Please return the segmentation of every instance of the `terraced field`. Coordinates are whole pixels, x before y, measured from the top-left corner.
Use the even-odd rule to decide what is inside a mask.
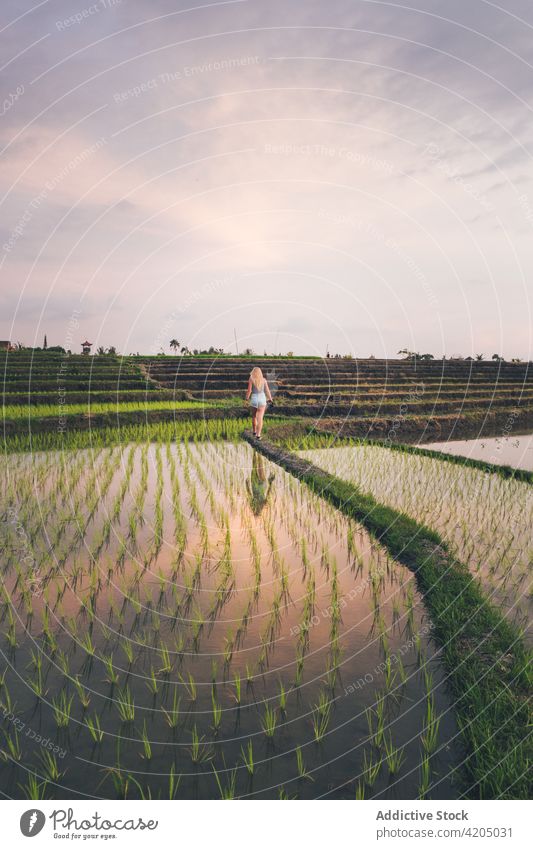
[[[395,441],[418,441],[496,433],[510,425],[515,432],[528,430],[533,425],[533,372],[528,363],[520,364],[468,361],[340,360],[334,359],[257,358],[272,387],[278,416],[307,418],[311,424],[365,437],[393,434]],[[96,428],[128,423],[139,421],[164,421],[184,415],[194,417],[241,416],[248,375],[255,360],[232,357],[188,357],[126,358],[63,356],[57,354],[23,352],[0,356],[4,433],[58,429],[56,419],[62,419],[69,428]]]
[[[523,637],[531,615],[531,473],[470,460],[461,461],[401,443],[456,434],[508,432],[531,427],[533,384],[528,364],[284,359],[260,360],[275,396],[261,443],[253,439],[243,398],[252,361],[238,358],[92,358],[20,353],[2,355],[4,448],[0,482],[0,646],[5,663],[0,673],[0,792],[21,798],[386,798],[525,798],[528,792],[530,660]],[[339,433],[366,437],[334,446]],[[368,436],[386,437],[378,446]]]

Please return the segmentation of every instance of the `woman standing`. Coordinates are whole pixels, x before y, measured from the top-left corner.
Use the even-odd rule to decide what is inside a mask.
[[[267,405],[267,399],[272,403],[272,398],[268,384],[259,367],[254,367],[250,375],[246,397],[246,401],[250,401],[252,418],[253,433],[256,438],[261,439],[264,413]]]

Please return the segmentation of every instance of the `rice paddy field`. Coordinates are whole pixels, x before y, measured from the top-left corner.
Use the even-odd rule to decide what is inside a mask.
[[[97,357],[17,352],[1,355],[4,451],[0,460],[0,794],[12,798],[387,799],[526,798],[528,785],[528,690],[531,605],[532,514],[531,475],[507,452],[499,469],[493,445],[488,462],[439,456],[445,436],[529,422],[533,392],[529,364],[280,359],[262,361],[277,403],[267,417],[264,442],[252,442],[242,401],[251,364],[245,358]],[[439,437],[435,452],[405,444],[427,442]]]
[[[478,577],[487,597],[502,609],[511,620],[519,625],[531,645],[532,640],[531,623],[533,604],[532,564],[533,560],[533,487],[528,483],[463,465],[407,452],[394,451],[376,445],[354,444],[343,447],[304,451],[299,454],[327,471],[369,493],[379,502],[395,508],[438,532],[451,547],[459,559],[468,565],[473,575]]]
[[[360,526],[243,442],[177,441],[161,428],[157,439],[73,450],[3,455],[0,499],[2,591],[0,609],[0,645],[4,661],[0,689],[0,792],[14,798],[379,798],[459,798],[462,791],[456,775],[464,756],[441,662],[432,639],[432,628],[412,575]],[[331,462],[346,464],[355,455],[330,451]]]

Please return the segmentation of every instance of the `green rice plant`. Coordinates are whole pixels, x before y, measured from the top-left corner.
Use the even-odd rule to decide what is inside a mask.
[[[211,696],[212,704],[213,726],[213,730],[216,736],[218,732],[221,724],[222,718],[222,706],[217,702],[216,695],[216,691],[213,685]]]
[[[192,674],[189,671],[188,678],[187,682],[180,673],[178,677],[180,681],[185,687],[189,697],[191,701],[195,702],[197,698],[197,688],[195,680]]]
[[[374,756],[372,751],[368,756],[365,749],[363,759],[363,768],[362,773],[365,784],[369,787],[373,786],[381,769],[382,763],[381,759],[374,761]]]
[[[134,653],[133,644],[125,638],[121,644],[121,647],[125,654],[127,659],[130,666],[133,664],[134,657]]]
[[[236,702],[236,704],[240,706],[241,702],[241,678],[239,674],[235,672],[234,677],[234,694],[233,696]]]
[[[312,713],[312,722],[315,741],[319,743],[323,740],[330,722],[332,704],[327,694],[323,690],[320,694],[318,703],[314,707]]]
[[[113,666],[113,655],[112,653],[108,656],[104,655],[100,656],[106,670],[107,676],[105,680],[113,685],[118,683],[119,677]]]
[[[118,713],[120,718],[123,723],[129,723],[134,721],[135,715],[135,704],[128,685],[123,689],[118,691],[118,695],[116,703]]]
[[[241,754],[243,763],[247,770],[250,776],[253,776],[255,767],[254,763],[253,748],[252,740],[249,738],[247,745],[246,752],[241,745]]]
[[[149,690],[154,696],[158,694],[159,688],[159,682],[156,676],[153,666],[152,665],[150,674],[147,678],[145,683]]]
[[[356,786],[355,793],[355,799],[358,800],[364,800],[365,798],[365,786],[364,782],[358,782]]]
[[[55,720],[57,727],[63,728],[69,725],[73,700],[74,696],[68,696],[67,692],[63,689],[61,689],[58,699],[54,698],[52,699],[53,711]]]
[[[279,685],[280,689],[279,698],[279,706],[280,710],[283,714],[286,712],[287,696],[283,683],[280,680]]]
[[[46,798],[45,793],[48,785],[48,781],[39,779],[35,773],[29,773],[27,783],[23,784],[19,783],[18,785],[22,791],[26,799],[38,801]]]
[[[143,729],[141,734],[141,738],[143,745],[143,754],[140,754],[142,758],[148,761],[152,760],[152,753],[151,742],[148,736],[146,728],[146,719],[143,722]]]
[[[179,722],[181,698],[177,695],[177,688],[174,688],[173,700],[171,709],[168,711],[164,708],[161,709],[164,714],[167,722],[170,728],[176,728]]]
[[[58,766],[56,757],[50,752],[46,750],[43,750],[40,755],[40,759],[42,767],[42,770],[47,781],[54,782],[58,782],[64,774],[64,770],[60,770],[59,766]]]
[[[89,631],[84,635],[79,637],[79,644],[84,648],[86,653],[91,657],[95,655],[96,650],[93,642],[91,633]]]
[[[85,724],[94,742],[98,744],[102,742],[104,737],[104,733],[100,725],[100,721],[99,717],[97,713],[95,713],[93,718],[88,716],[85,721]]]
[[[385,754],[389,772],[391,776],[395,775],[399,772],[405,757],[404,747],[398,748],[393,745],[392,736],[389,731],[388,738],[384,737]]]
[[[16,729],[12,736],[8,731],[3,731],[5,739],[5,748],[0,749],[0,756],[3,760],[20,762],[22,760],[23,754],[20,744],[18,732]]]
[[[78,695],[78,697],[84,709],[87,709],[90,703],[90,696],[88,692],[82,684],[77,676],[76,676],[71,679],[74,685]]]
[[[260,721],[263,732],[267,738],[272,739],[274,736],[277,725],[277,715],[276,710],[270,707],[267,702],[264,702],[264,711]]]
[[[235,768],[229,772],[228,777],[227,784],[223,785],[218,773],[214,765],[212,767],[222,800],[235,800],[237,768]]]
[[[433,695],[426,696],[426,708],[424,722],[424,730],[420,737],[423,748],[426,755],[430,755],[436,750],[438,743],[438,737],[441,717],[436,715]]]
[[[182,775],[176,776],[174,764],[172,764],[169,775],[168,798],[170,800],[175,800],[181,781]]]
[[[159,668],[159,673],[169,673],[172,669],[172,664],[168,648],[165,646],[160,649],[162,661],[162,665],[160,669]]]
[[[418,791],[418,798],[421,799],[427,798],[428,793],[431,785],[431,774],[430,759],[428,754],[424,754],[420,766],[420,771]]]
[[[303,758],[301,747],[297,746],[295,751],[297,764],[298,774],[299,778],[303,780],[304,779],[314,781],[313,777],[307,772]]]
[[[192,727],[191,736],[191,746],[189,750],[192,762],[196,765],[212,759],[214,756],[214,750],[212,746],[203,742],[204,737],[199,737],[196,724]]]
[[[283,785],[279,787],[278,794],[278,799],[281,800],[287,800],[296,799],[297,797],[296,795],[291,797],[287,792],[284,787]]]

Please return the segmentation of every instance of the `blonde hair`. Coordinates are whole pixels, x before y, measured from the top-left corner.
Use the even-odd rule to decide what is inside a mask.
[[[265,380],[262,371],[259,367],[254,367],[251,372],[250,379],[253,385],[257,390],[261,390],[264,386]]]

